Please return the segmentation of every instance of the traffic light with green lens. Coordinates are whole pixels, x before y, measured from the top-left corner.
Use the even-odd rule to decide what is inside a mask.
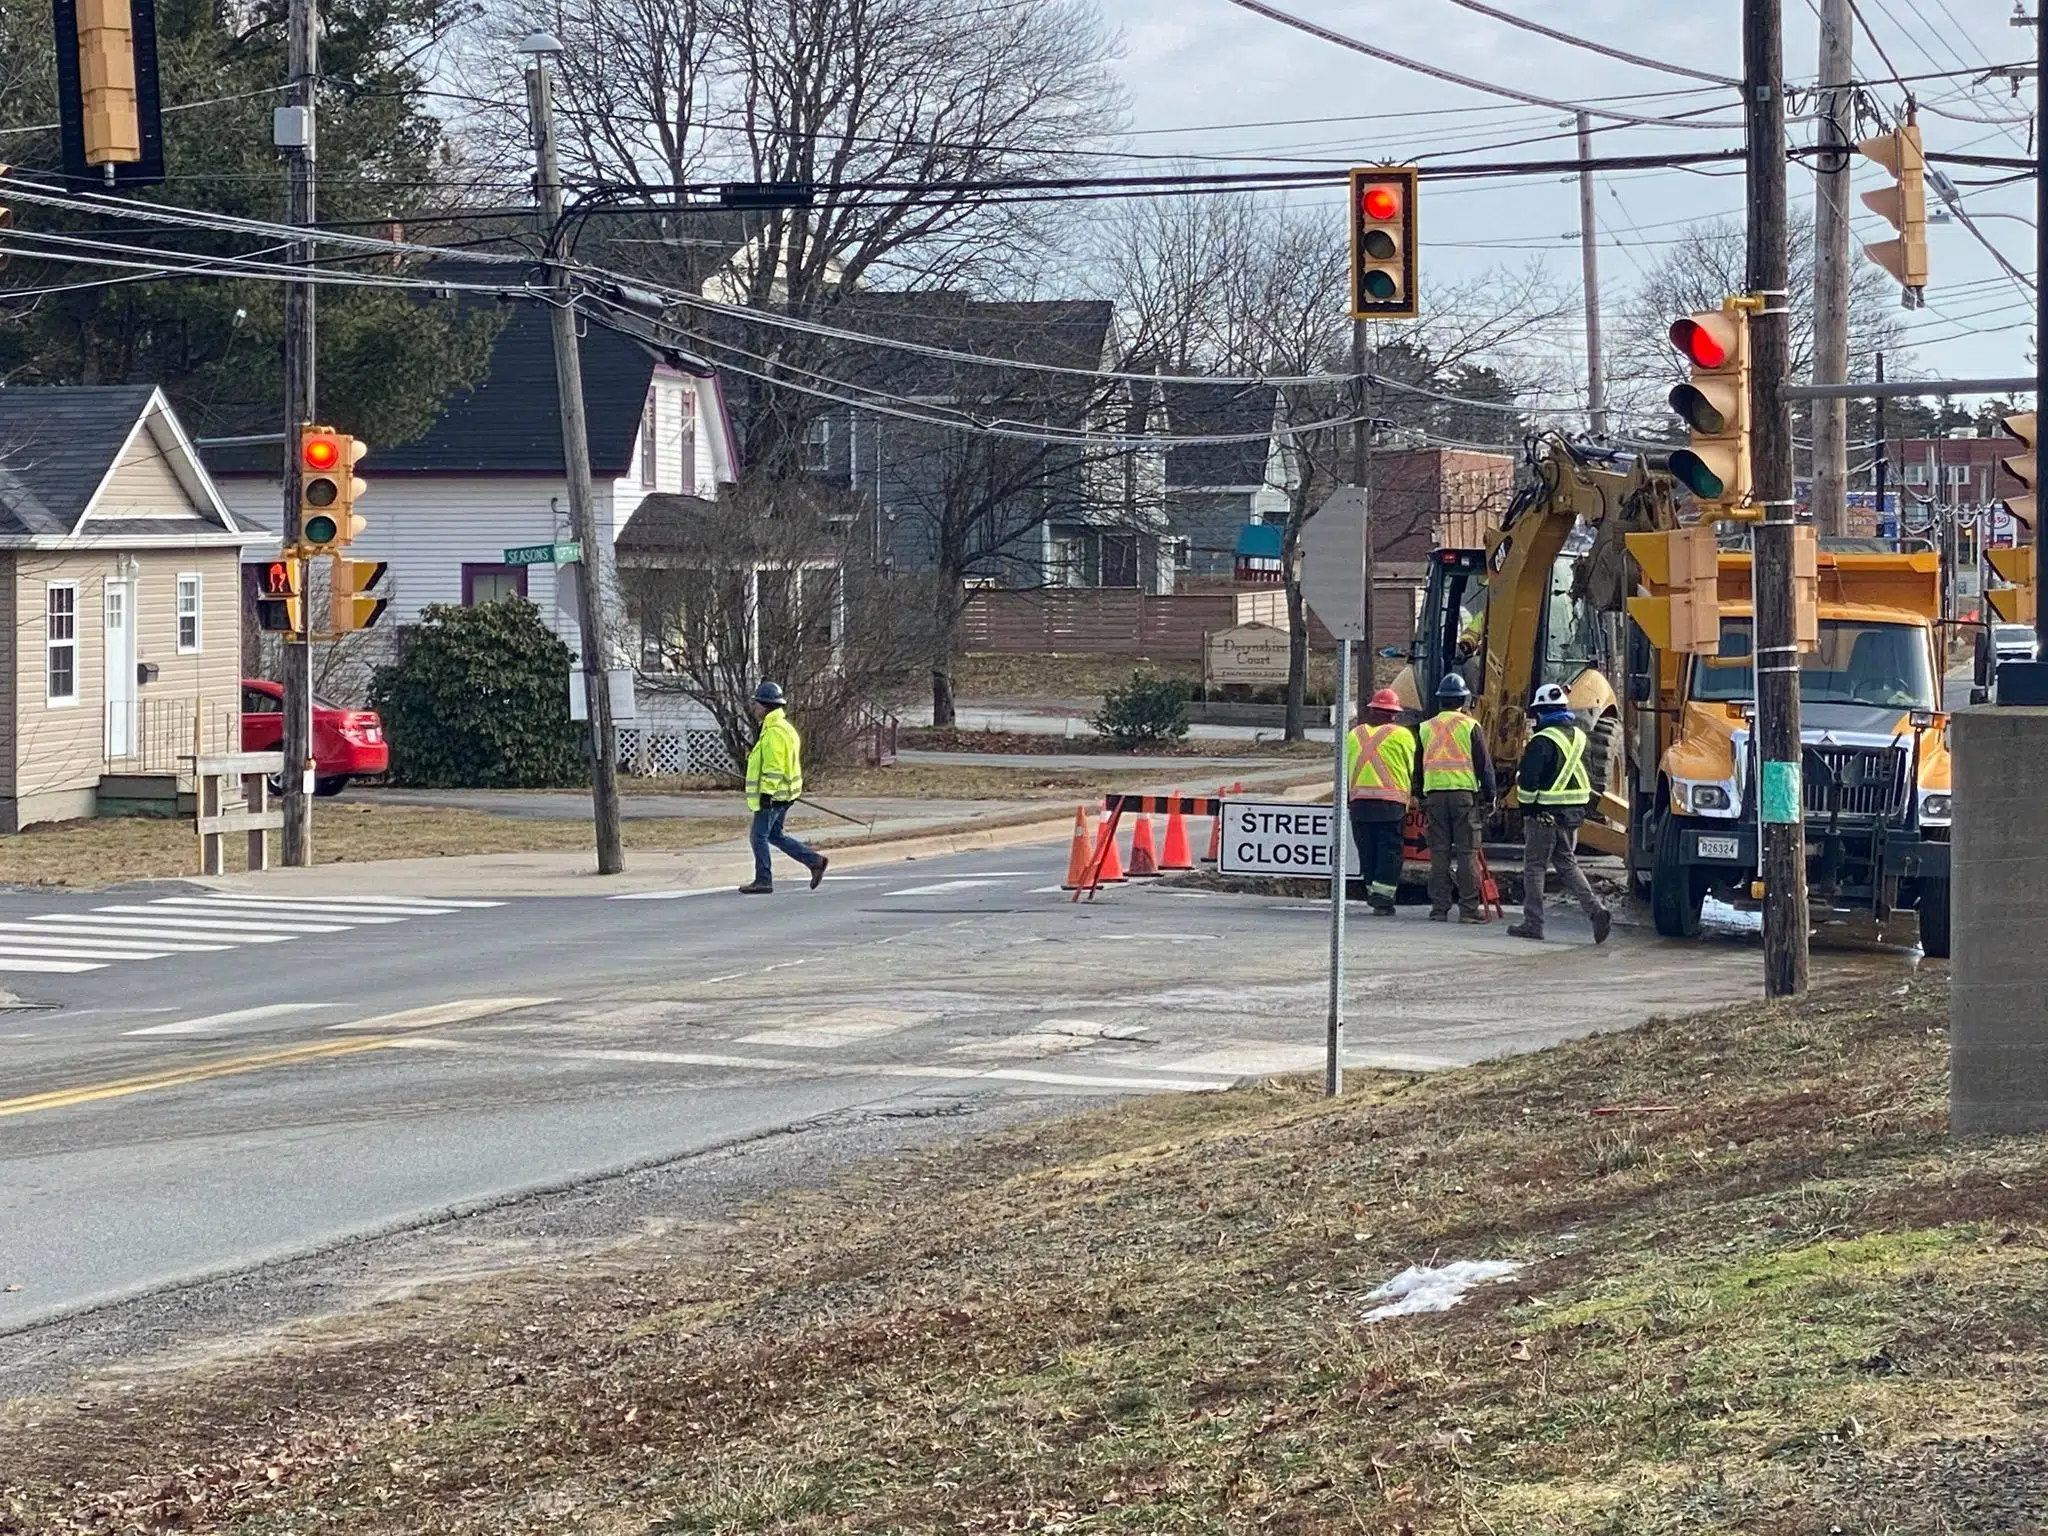
[[[1731,299],[1720,310],[1697,313],[1674,321],[1669,338],[1690,365],[1690,378],[1672,390],[1668,401],[1690,430],[1688,446],[1673,453],[1669,466],[1675,478],[1709,511],[1721,516],[1733,516],[1751,494],[1750,375],[1748,309]]]
[[[2021,492],[2003,499],[2003,504],[2019,527],[2028,530],[2028,543],[1988,549],[1984,554],[1995,573],[2010,585],[1987,588],[1983,595],[2002,621],[2029,624],[2035,622],[2037,607],[2033,542],[2037,506],[2035,488],[2038,482],[2036,413],[2028,412],[2002,418],[2002,431],[2022,444],[2026,452],[2000,460],[2004,473],[2019,484]]]
[[[299,446],[300,496],[300,551],[307,556],[339,553],[362,531],[365,522],[353,511],[354,499],[367,488],[354,474],[354,467],[367,451],[368,445],[330,427],[310,425],[301,428]]]
[[[1352,246],[1352,319],[1413,319],[1420,313],[1417,286],[1417,169],[1413,166],[1354,169],[1350,174]]]

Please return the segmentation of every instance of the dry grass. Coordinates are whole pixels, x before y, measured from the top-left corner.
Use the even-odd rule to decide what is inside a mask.
[[[954,684],[957,698],[972,699],[991,697],[1077,699],[1099,699],[1109,688],[1125,684],[1134,672],[1143,671],[1156,676],[1199,683],[1203,672],[1200,662],[1157,662],[1139,658],[1089,655],[975,653],[956,658]]]
[[[332,863],[593,847],[588,824],[519,819],[469,811],[371,805],[344,801],[314,805],[315,862]],[[95,887],[135,880],[191,877],[200,871],[197,839],[190,822],[129,816],[52,824],[0,839],[0,884]],[[628,848],[688,848],[745,836],[745,817],[737,811],[731,820],[685,819],[636,820],[624,823]],[[247,866],[243,839],[226,840],[230,870]]]
[[[1328,744],[1196,737],[1133,748],[1128,753],[1089,733],[1074,736],[975,729],[918,727],[903,730],[900,743],[903,749],[1001,754],[1136,756],[1167,756],[1197,758],[1264,758],[1327,757],[1330,751]]]
[[[1746,1534],[2040,1532],[2048,1500],[2048,1245],[2042,1139],[1952,1146],[1944,1126],[1945,980],[1938,976],[1670,1023],[1429,1079],[1369,1076],[1335,1106],[1296,1086],[1136,1102],[872,1169],[825,1192],[777,1200],[706,1251],[671,1237],[589,1264],[439,1294],[371,1321],[314,1330],[269,1356],[107,1400],[18,1406],[1,1419],[0,1531],[889,1531]],[[1408,1264],[1457,1257],[1518,1259],[1524,1271],[1449,1314],[1365,1324],[1365,1293]]]
[[[844,767],[805,771],[807,788],[826,797],[862,797],[904,799],[906,811],[916,809],[914,802],[936,800],[1066,800],[1116,791],[1132,792],[1170,780],[1172,772],[1018,767],[901,762],[889,768]],[[728,797],[735,806],[742,804],[739,788],[703,778],[636,777],[620,781],[623,794],[717,793]]]

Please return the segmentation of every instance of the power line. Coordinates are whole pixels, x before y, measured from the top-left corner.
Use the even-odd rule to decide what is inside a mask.
[[[1504,23],[1575,47],[1644,68],[1705,81],[1718,86],[1739,88],[1740,82],[1734,78],[1698,71],[1682,65],[1647,58],[1582,37],[1554,29],[1473,0],[1450,0],[1451,4]]]

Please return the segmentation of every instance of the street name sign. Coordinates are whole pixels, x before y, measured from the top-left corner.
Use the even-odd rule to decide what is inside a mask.
[[[1330,870],[1331,810],[1330,805],[1287,801],[1263,801],[1227,796],[1222,803],[1222,827],[1217,868],[1223,874],[1328,879]],[[1360,877],[1359,854],[1354,839],[1346,837],[1348,878]]]
[[[573,564],[581,560],[581,549],[579,540],[504,548],[503,563],[509,566],[523,566],[541,564]]]

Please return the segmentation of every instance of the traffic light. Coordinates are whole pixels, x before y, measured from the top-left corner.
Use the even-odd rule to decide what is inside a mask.
[[[1670,464],[1673,475],[1705,507],[1719,515],[1740,516],[1735,510],[1748,500],[1751,488],[1749,300],[1731,297],[1720,310],[1694,314],[1673,322],[1669,339],[1691,365],[1690,379],[1670,391],[1669,404],[1689,426],[1689,446],[1673,453]]]
[[[1419,314],[1417,286],[1417,169],[1411,166],[1353,169],[1350,174],[1352,245],[1352,319],[1414,318]]]
[[[329,635],[337,636],[374,627],[388,606],[389,598],[372,590],[387,572],[387,563],[382,561],[358,561],[336,556],[331,563]]]
[[[1985,554],[1993,569],[2010,586],[1988,588],[1984,595],[1994,610],[2006,622],[2035,623],[2037,604],[2032,538],[2036,537],[2037,416],[2030,411],[2001,419],[2002,430],[2022,444],[2026,451],[2000,461],[2005,474],[2020,483],[2020,493],[2004,499],[2004,506],[2020,527],[2029,530],[2027,543],[1988,549]]]
[[[130,0],[76,0],[76,24],[85,160],[90,167],[131,164],[141,160],[141,133],[137,102],[137,76]]]
[[[1650,594],[1629,597],[1628,612],[1656,648],[1677,653],[1715,655],[1720,654],[1719,549],[1712,524],[1703,524],[1659,532],[1626,534],[1626,543]]]
[[[1896,239],[1863,245],[1867,256],[1901,282],[1906,308],[1921,308],[1929,274],[1928,267],[1925,161],[1918,124],[1910,120],[1891,133],[1860,141],[1859,152],[1885,169],[1894,179],[1896,185],[1863,195],[1864,204],[1884,217],[1899,233]]]
[[[271,561],[264,569],[262,585],[256,600],[258,626],[261,631],[299,636],[305,635],[302,593],[303,566],[299,560],[287,557]]]
[[[299,446],[300,486],[300,550],[307,555],[334,554],[349,544],[362,530],[365,522],[353,512],[354,498],[368,488],[354,474],[354,466],[367,451],[367,445],[330,427],[307,425],[301,429]]]
[[[1793,529],[1794,623],[1794,642],[1803,653],[1819,648],[1818,580],[1819,552],[1817,531],[1812,524],[1796,524]]]
[[[63,181],[70,189],[107,191],[163,182],[165,175],[156,29],[157,0],[51,0],[56,78],[56,116]]]

